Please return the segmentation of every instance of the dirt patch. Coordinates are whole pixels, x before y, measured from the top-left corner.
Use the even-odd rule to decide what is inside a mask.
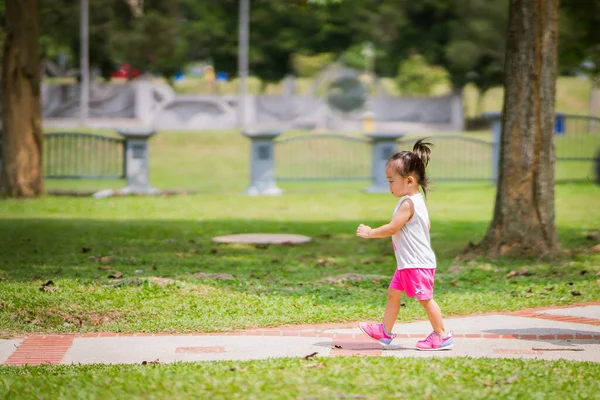
[[[102,311],[90,311],[76,307],[66,310],[55,307],[50,307],[33,310],[25,309],[20,309],[10,315],[9,318],[22,321],[39,327],[41,331],[48,330],[55,330],[58,326],[79,328],[103,325],[118,321],[125,312],[112,310]]]
[[[198,279],[203,279],[222,280],[235,280],[235,278],[233,275],[224,273],[208,273],[198,272],[193,274],[194,278]]]
[[[172,279],[159,277],[142,277],[138,278],[131,278],[119,280],[115,282],[114,286],[133,285],[135,286],[143,284],[145,282],[150,282],[159,286],[163,286],[175,284],[182,283],[181,281],[177,281]]]
[[[368,280],[376,280],[376,281],[388,279],[390,278],[388,276],[376,275],[367,275],[359,274],[349,273],[345,274],[327,277],[320,280],[317,282],[324,283],[330,283],[328,284],[351,282],[358,282]]]

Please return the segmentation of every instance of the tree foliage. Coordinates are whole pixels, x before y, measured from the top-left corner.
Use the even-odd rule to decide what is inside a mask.
[[[430,95],[434,87],[440,84],[447,83],[448,79],[448,72],[440,66],[432,66],[427,63],[423,56],[415,53],[409,57],[410,58],[400,64],[396,81],[398,89],[403,95],[420,96],[425,96]]]
[[[298,60],[307,55],[330,54],[347,65],[360,69],[364,68],[364,58],[361,54],[362,43],[372,42],[376,51],[374,63],[375,72],[381,76],[395,76],[399,65],[417,51],[428,64],[441,66],[447,70],[453,85],[458,88],[471,81],[483,91],[502,83],[507,22],[508,0],[354,0],[350,1],[320,0],[295,0],[284,2],[252,0],[250,4],[250,73],[266,81],[276,81],[296,70]],[[128,63],[154,73],[172,76],[188,62],[211,61],[217,70],[236,77],[238,58],[238,16],[239,0],[175,0],[171,1],[145,0],[143,14],[135,16],[126,0],[90,0],[90,64],[106,78],[120,64]],[[594,61],[593,73],[597,73],[600,62],[600,29],[600,0],[563,0],[561,4],[559,66],[562,73],[573,73],[579,70],[583,60]],[[77,67],[79,62],[79,1],[65,0],[45,0],[41,3],[40,18],[41,26],[40,53],[43,58],[55,59],[62,53],[67,55],[71,67]]]

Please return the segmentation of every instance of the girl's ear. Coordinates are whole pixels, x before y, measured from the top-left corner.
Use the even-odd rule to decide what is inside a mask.
[[[415,176],[409,175],[407,179],[407,183],[410,185],[414,184],[416,181],[414,177]]]

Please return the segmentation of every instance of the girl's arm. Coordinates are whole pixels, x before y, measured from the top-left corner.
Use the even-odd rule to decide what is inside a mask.
[[[364,238],[382,238],[389,237],[399,232],[402,228],[412,217],[414,213],[413,203],[409,200],[405,200],[400,206],[390,223],[374,229],[361,223],[357,229],[357,236]]]

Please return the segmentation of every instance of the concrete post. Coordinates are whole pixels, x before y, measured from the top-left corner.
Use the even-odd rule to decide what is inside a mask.
[[[485,118],[491,121],[492,139],[492,155],[491,159],[492,181],[497,185],[499,171],[500,155],[501,138],[502,126],[502,113],[498,112],[486,112],[481,115]]]
[[[151,188],[149,182],[149,172],[148,139],[156,133],[154,130],[144,129],[139,129],[135,130],[131,130],[119,130],[118,133],[125,138],[124,160],[125,166],[125,175],[127,182],[127,186],[119,191],[120,194],[156,194],[161,191]]]
[[[464,114],[462,97],[463,91],[462,89],[453,91],[451,98],[451,122],[452,130],[457,132],[461,132],[465,130]]]
[[[109,189],[100,191],[95,193],[93,197],[102,198],[117,195],[128,195],[132,194],[141,195],[154,195],[163,193],[160,190],[150,187],[149,180],[148,143],[148,139],[156,133],[154,130],[141,128],[136,129],[120,130],[117,132],[125,138],[124,149],[124,161],[125,177],[127,181],[127,186],[116,191]]]
[[[274,139],[282,133],[280,132],[251,132],[245,131],[241,133],[251,140],[251,145],[250,160],[251,164],[250,185],[246,192],[249,195],[281,195],[283,191],[276,186],[275,177],[274,152]]]
[[[388,160],[397,150],[397,140],[405,135],[402,133],[372,133],[365,135],[371,139],[372,151],[372,167],[371,186],[365,189],[366,192],[371,193],[389,192],[388,182],[385,173],[386,164]]]

